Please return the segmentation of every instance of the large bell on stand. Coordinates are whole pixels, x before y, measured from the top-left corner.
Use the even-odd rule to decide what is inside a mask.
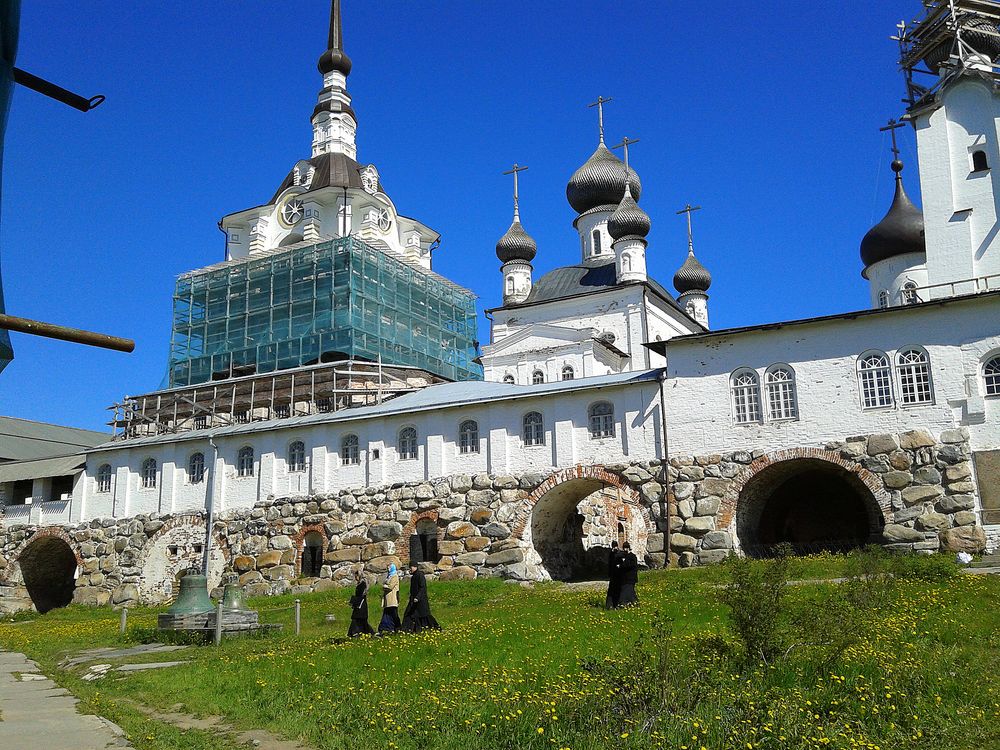
[[[213,611],[215,607],[208,593],[207,576],[199,574],[187,574],[180,579],[180,588],[178,596],[172,606],[165,613],[174,616],[199,614]]]

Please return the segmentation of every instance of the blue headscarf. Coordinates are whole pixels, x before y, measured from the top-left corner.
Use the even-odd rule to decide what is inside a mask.
[[[397,575],[397,569],[395,564],[391,562],[389,568],[388,573],[388,577],[393,577],[391,576]]]

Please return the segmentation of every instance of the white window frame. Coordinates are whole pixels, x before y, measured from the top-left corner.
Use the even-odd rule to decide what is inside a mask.
[[[545,441],[544,418],[540,411],[532,411],[523,415],[522,420],[522,442],[524,446],[530,447],[545,446]],[[531,418],[531,422],[529,424],[529,418]],[[537,416],[537,420],[533,419]]]
[[[920,346],[912,346],[898,350],[894,358],[898,390],[898,402],[900,406],[904,407],[934,405],[934,393],[929,353]],[[904,362],[904,358],[913,353],[919,355],[920,359]],[[918,398],[908,397],[908,392],[917,393],[925,394],[927,398]],[[924,377],[920,377],[923,370]]]
[[[764,379],[764,390],[768,421],[776,422],[793,421],[799,419],[799,414],[795,371],[789,364],[779,363],[766,368]]]
[[[418,436],[416,428],[411,425],[400,429],[397,436],[397,452],[398,460],[416,460],[419,454],[418,443]]]
[[[920,303],[922,301],[917,292],[917,284],[911,280],[907,280],[902,286],[900,292],[902,305],[911,305]]]
[[[571,365],[567,364],[562,367],[561,372],[561,380],[564,381],[575,380],[575,368]]]
[[[306,471],[306,452],[303,440],[295,440],[288,445],[287,452],[287,470],[291,473],[300,473]]]
[[[516,382],[514,377],[511,373],[506,373],[501,380],[505,384],[515,384]]]
[[[255,476],[255,454],[252,446],[246,445],[238,449],[236,463],[237,477],[242,478],[247,478]]]
[[[532,385],[537,385],[545,383],[545,376],[544,372],[540,369],[535,369],[532,374]]]
[[[734,424],[760,424],[763,418],[760,379],[756,371],[749,368],[740,368],[731,373],[729,386],[730,390],[731,411]],[[747,378],[751,379],[750,382],[740,382]]]
[[[203,482],[205,477],[205,457],[203,452],[197,451],[189,456],[187,469],[188,471],[188,480],[189,484],[199,484]],[[200,456],[200,471],[196,470],[195,461]]]
[[[140,489],[155,489],[157,485],[157,476],[158,466],[156,458],[148,457],[141,463],[140,478]]]
[[[588,408],[588,430],[591,440],[597,440],[607,438],[614,438],[616,434],[614,406],[610,401],[604,400],[591,404]]]
[[[883,289],[878,292],[878,309],[888,309],[890,300],[889,292]]]
[[[463,455],[478,454],[480,451],[479,426],[477,421],[472,419],[466,419],[461,422],[459,426],[459,453]]]
[[[869,350],[858,356],[856,364],[856,371],[860,403],[862,410],[868,411],[895,407],[896,401],[893,374],[892,359],[886,352],[879,350]],[[878,358],[883,364],[865,367],[865,363]]]
[[[994,352],[986,357],[982,367],[983,387],[984,396],[988,398],[996,398],[1000,397],[1000,352]]]
[[[353,466],[360,465],[360,441],[356,434],[352,433],[344,436],[341,440],[340,462],[342,466]]]
[[[111,465],[106,463],[101,465],[98,469],[96,476],[96,493],[106,494],[111,492],[112,480],[113,473]]]

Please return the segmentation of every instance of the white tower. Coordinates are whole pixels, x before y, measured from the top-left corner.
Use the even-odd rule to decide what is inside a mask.
[[[352,62],[343,49],[343,41],[340,0],[332,0],[328,48],[319,59],[318,68],[323,77],[323,88],[320,92],[311,120],[313,127],[312,157],[327,153],[337,153],[344,154],[352,159],[356,159],[356,142],[357,118],[351,106],[351,99],[346,89],[346,79],[352,69]]]
[[[620,145],[624,152],[624,163],[626,178],[624,195],[607,222],[607,230],[613,241],[612,248],[615,255],[617,284],[642,281],[647,279],[645,252],[647,246],[646,237],[651,227],[649,217],[638,205],[632,196],[629,177],[628,146],[639,141],[625,137]]]
[[[496,252],[498,259],[502,262],[501,271],[503,279],[503,305],[525,302],[530,292],[532,283],[531,275],[532,271],[531,261],[537,252],[537,245],[533,238],[527,234],[520,222],[519,209],[518,174],[528,168],[515,163],[511,170],[503,173],[513,175],[514,190],[513,195],[513,220],[508,230],[496,244]]]
[[[711,274],[696,258],[693,250],[692,213],[702,207],[687,205],[677,213],[687,215],[688,256],[673,278],[673,283],[678,293],[678,301],[689,316],[708,329],[709,325],[707,292],[712,282]]]

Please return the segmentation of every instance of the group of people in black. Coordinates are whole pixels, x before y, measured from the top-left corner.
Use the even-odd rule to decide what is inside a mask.
[[[612,542],[608,563],[608,575],[609,581],[605,605],[605,609],[615,609],[639,604],[636,592],[636,585],[638,581],[638,557],[632,552],[630,543],[625,541],[619,550],[618,542]]]
[[[386,635],[399,632],[416,633],[426,629],[440,629],[439,625],[430,612],[425,575],[414,562],[410,567],[411,574],[409,599],[401,622],[398,613],[399,602],[398,597],[400,577],[395,564],[391,564],[385,580],[382,585],[382,615],[377,632],[369,624],[368,592],[369,588],[367,581],[361,572],[356,573],[356,589],[350,600],[352,613],[348,636],[353,638],[363,635]]]

